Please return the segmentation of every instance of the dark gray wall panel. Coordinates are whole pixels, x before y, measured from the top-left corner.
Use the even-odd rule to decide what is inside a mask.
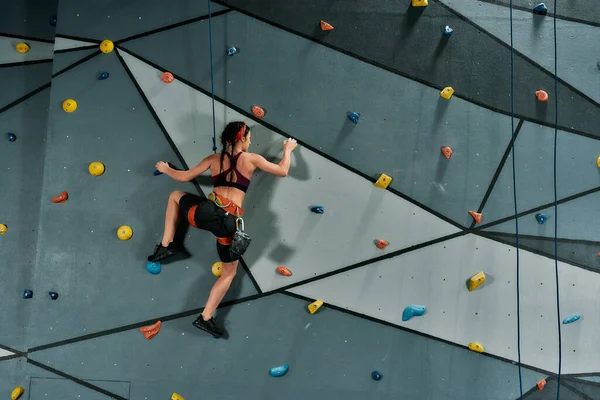
[[[78,61],[94,53],[99,52],[98,48],[93,48],[95,49],[90,49],[57,53],[54,54],[53,65],[53,73],[56,73]],[[103,71],[98,71],[96,78],[100,75]]]
[[[595,24],[600,26],[600,9],[596,0],[578,0],[576,1],[571,1],[559,2],[558,13],[556,14],[560,17],[565,17]],[[526,0],[512,0],[513,7],[519,7],[530,10],[539,3],[538,1]],[[497,3],[502,4],[508,7],[511,3],[511,0],[480,0],[489,3]],[[549,13],[554,13],[556,9],[555,6],[557,1],[545,1]]]
[[[52,73],[52,61],[42,63],[0,68],[2,75],[2,90],[0,90],[0,108],[6,106],[16,100],[50,82]]]
[[[50,399],[71,400],[79,400],[83,399],[90,400],[104,400],[110,397],[104,394],[66,379],[46,378],[32,378],[29,390],[29,400],[46,400]],[[84,381],[112,393],[128,399],[129,397],[130,386],[129,382],[105,381],[86,380]]]
[[[511,109],[510,84],[511,75],[510,62],[510,48],[458,17],[447,8],[434,1],[424,8],[412,8],[409,1],[397,2],[338,0],[325,3],[314,0],[274,6],[271,0],[225,0],[220,3],[245,11],[331,45],[433,84],[437,87],[451,86],[463,96],[509,113]],[[514,88],[515,112],[520,115],[554,124],[554,78],[521,57],[515,56]],[[560,126],[577,129],[598,136],[597,127],[600,123],[600,108],[560,83],[559,92]],[[551,96],[551,100],[543,106],[535,99],[535,91],[544,87]],[[318,24],[321,19],[329,22],[335,27],[335,31],[321,32]],[[445,25],[450,25],[456,31],[449,40],[444,39],[442,32]],[[254,31],[247,32],[260,41]],[[356,76],[357,81],[363,77]]]
[[[49,20],[52,15],[57,15],[58,0],[26,0],[24,1],[3,1],[0,16],[0,32],[18,36],[22,36],[48,40],[53,41],[56,27],[50,25]]]

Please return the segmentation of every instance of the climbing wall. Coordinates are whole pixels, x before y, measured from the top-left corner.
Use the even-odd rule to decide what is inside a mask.
[[[600,151],[600,17],[590,1],[558,6],[557,77],[554,72],[553,3],[546,15],[532,12],[536,2],[513,1],[514,70],[511,75],[510,1],[430,0],[427,6],[377,0],[281,4],[266,0],[191,2],[132,1],[122,7],[105,0],[82,4],[73,0],[60,0],[31,14],[18,5],[11,5],[11,16],[1,14],[0,65],[6,84],[0,92],[0,223],[8,227],[0,239],[0,299],[5,306],[0,318],[0,393],[22,387],[21,399],[275,398],[356,399],[587,399],[600,398],[600,256],[600,233],[597,227]],[[162,236],[167,198],[173,189],[204,195],[212,190],[209,173],[185,184],[153,173],[156,161],[165,160],[185,170],[213,153],[213,143],[228,122],[241,120],[252,126],[252,151],[278,163],[286,137],[298,139],[287,178],[279,178],[257,171],[244,201],[246,231],[254,239],[216,316],[229,333],[219,341],[192,327],[216,279],[210,269],[217,258],[213,235],[196,229],[183,230],[188,254],[163,262],[159,275],[147,273],[146,259]],[[161,320],[160,333],[148,340],[139,329]],[[270,376],[270,368],[288,366],[283,377]],[[99,177],[89,173],[93,161],[104,167]],[[251,106],[262,106],[267,115],[257,118]],[[175,77],[169,85],[160,78],[166,70]],[[276,273],[278,265],[290,269],[291,277]],[[536,99],[538,89],[548,93],[548,102]],[[15,51],[21,41],[29,45],[28,52]],[[452,96],[441,97],[446,87],[453,87]],[[383,174],[389,177],[383,186],[376,183]]]

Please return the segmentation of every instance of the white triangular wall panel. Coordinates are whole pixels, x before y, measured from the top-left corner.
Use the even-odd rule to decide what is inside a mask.
[[[0,358],[14,355],[15,354],[11,352],[4,349],[0,348]]]
[[[52,59],[53,57],[54,44],[52,43],[41,42],[33,40],[18,38],[0,37],[0,64],[7,64],[38,60]],[[26,53],[22,54],[16,51],[16,45],[20,42],[25,42],[30,46],[30,50]]]
[[[55,37],[54,51],[62,50],[79,48],[86,47],[94,45],[98,46],[98,50],[100,46],[96,43],[70,39],[59,37]]]
[[[316,299],[344,308],[464,346],[477,341],[484,346],[485,352],[507,359],[517,361],[517,322],[516,251],[513,247],[474,235],[466,235],[407,253],[397,257],[306,284],[289,290],[294,293]],[[554,260],[521,250],[520,263],[521,363],[553,372],[558,372],[558,340]],[[562,373],[586,373],[600,370],[600,275],[559,262],[561,320],[574,313],[580,313],[583,318],[572,324],[562,325]],[[402,322],[402,311],[408,305],[426,305],[427,311],[425,315]],[[487,274],[486,284],[471,293],[465,285],[469,277],[482,270]]]

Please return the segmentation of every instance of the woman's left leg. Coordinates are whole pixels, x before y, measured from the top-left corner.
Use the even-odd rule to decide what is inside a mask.
[[[169,195],[165,219],[165,223],[162,241],[160,244],[156,245],[153,255],[148,257],[148,261],[155,262],[179,253],[183,250],[180,245],[173,245],[173,239],[175,235],[177,226],[180,220],[180,202],[182,198],[187,195],[192,196],[184,192],[176,190]]]

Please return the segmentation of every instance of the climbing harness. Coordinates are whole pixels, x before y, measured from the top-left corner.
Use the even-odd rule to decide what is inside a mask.
[[[224,245],[230,245],[230,251],[231,257],[235,259],[241,257],[245,252],[249,246],[252,239],[249,235],[244,232],[244,220],[240,217],[244,214],[244,210],[228,199],[213,192],[208,195],[208,199],[226,212],[226,216],[230,214],[236,217],[236,231],[232,236],[224,238],[217,238],[218,242]]]

